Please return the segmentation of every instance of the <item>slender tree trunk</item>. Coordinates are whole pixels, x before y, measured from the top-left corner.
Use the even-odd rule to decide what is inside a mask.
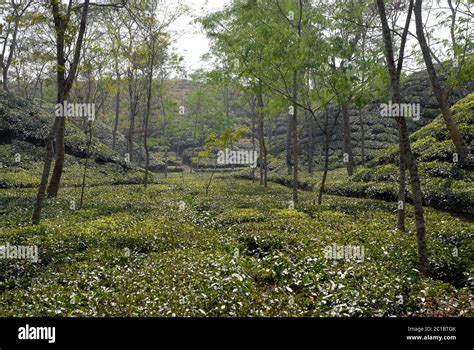
[[[330,136],[328,132],[329,117],[328,116],[328,112],[327,108],[325,112],[326,118],[326,123],[324,133],[325,138],[324,143],[324,166],[323,175],[320,188],[319,190],[318,199],[318,205],[322,205],[322,199],[325,187],[327,176],[329,165],[329,150]]]
[[[307,156],[308,168],[308,172],[309,174],[313,174],[314,153],[313,136],[313,124],[310,116],[308,119],[307,117],[308,125],[308,151]]]
[[[12,62],[17,43],[17,39],[19,22],[20,18],[15,18],[15,21],[13,34],[11,44],[9,50],[9,54],[5,63],[3,61],[3,55],[1,56],[2,62],[2,77],[3,79],[2,84],[3,88],[5,91],[9,91],[8,88],[8,71]],[[3,45],[7,45],[6,41]]]
[[[267,159],[265,142],[264,133],[264,115],[263,111],[264,105],[263,98],[260,86],[257,93],[258,113],[258,135],[260,151],[260,184],[267,188]]]
[[[117,82],[117,89],[115,101],[115,118],[114,122],[113,137],[112,148],[115,152],[116,145],[117,129],[118,131],[120,112],[120,106],[121,84],[121,78],[119,70],[117,57],[115,57],[115,70]]]
[[[268,147],[267,152],[270,154],[273,146],[273,138],[272,127],[272,123],[273,122],[269,121],[266,128],[268,136]]]
[[[466,162],[469,156],[469,150],[451,113],[448,100],[448,92],[441,84],[433,64],[429,47],[426,40],[423,27],[422,8],[422,0],[416,0],[414,8],[416,27],[417,39],[418,39],[430,80],[435,94],[441,109],[442,115],[445,121],[450,137],[454,144],[459,155],[459,157],[462,163]]]
[[[354,161],[353,154],[351,137],[349,109],[349,104],[347,100],[342,103],[343,125],[343,135],[344,155],[345,159],[347,157],[346,165],[348,174],[348,176],[352,176],[354,167]]]
[[[43,104],[44,95],[43,92],[43,86],[44,82],[42,79],[40,83],[40,89],[39,87],[40,93],[40,103],[39,107],[42,108]]]
[[[90,156],[90,152],[92,141],[92,121],[88,121],[89,134],[89,138],[87,148],[86,158],[84,167],[82,183],[81,190],[80,204],[79,207],[83,209],[83,201],[85,192],[86,176],[88,165],[89,159],[91,155]]]
[[[298,135],[297,131],[298,103],[298,74],[297,70],[294,70],[293,75],[293,107],[292,128],[293,150],[293,202],[296,204],[298,201]]]
[[[341,109],[338,110],[333,119],[332,127],[329,130],[329,107],[325,107],[325,121],[324,130],[321,126],[319,122],[318,125],[324,136],[324,143],[323,148],[324,148],[321,152],[321,157],[324,151],[324,159],[323,176],[318,196],[318,205],[322,205],[322,199],[325,188],[329,166],[329,150],[330,140],[333,134],[335,126],[336,126],[338,121]],[[312,113],[313,118],[316,118],[314,113]]]
[[[43,205],[46,195],[46,190],[53,159],[54,155],[54,148],[53,146],[54,138],[59,122],[59,118],[55,118],[55,121],[53,126],[45,140],[45,156],[43,169],[41,178],[40,183],[36,197],[35,203],[32,216],[32,224],[36,225],[40,223],[42,208],[43,210]]]
[[[58,2],[51,1],[51,5],[53,14],[56,36],[56,57],[57,63],[56,67],[57,79],[57,103],[62,103],[67,97],[72,87],[76,74],[81,55],[81,51],[84,34],[86,29],[89,6],[89,0],[85,0],[82,12],[78,35],[74,51],[73,60],[70,69],[69,74],[66,79],[64,68],[65,64],[65,55],[64,51],[65,37],[65,31],[68,23],[68,19],[61,15]],[[45,161],[32,216],[32,224],[39,224],[47,187],[48,180],[54,154],[53,144],[55,135],[56,135],[64,117],[56,117],[52,128],[45,140]],[[59,189],[60,174],[56,173],[52,185],[53,189]]]
[[[53,171],[49,185],[47,191],[48,197],[56,197],[58,193],[64,165],[65,149],[64,138],[65,128],[65,124],[66,118],[62,115],[59,119],[59,124],[57,129],[55,138],[56,150],[56,157],[54,165]]]
[[[359,113],[359,120],[361,132],[361,163],[365,168],[365,128],[364,121],[362,115],[362,109],[360,106],[358,111]]]
[[[68,20],[65,21],[59,12],[59,4],[57,3],[52,6],[57,38],[56,48],[57,50],[57,66],[58,76],[61,75],[61,80],[58,78],[58,102],[62,103],[67,100],[74,81],[76,76],[81,56],[81,50],[87,22],[89,7],[89,0],[85,0],[82,11],[78,37],[75,46],[73,60],[68,77],[64,80],[65,74],[64,69],[66,60],[64,51],[65,43],[65,32],[68,24]],[[65,147],[64,143],[65,121],[65,117],[61,116],[56,132],[56,159],[49,185],[47,191],[49,197],[56,197],[58,193],[64,165]]]
[[[406,192],[406,150],[400,151],[399,162],[399,180],[398,203],[398,229],[403,232],[405,232],[405,219],[406,215],[405,214]],[[401,141],[401,138],[399,138],[399,146],[400,150],[404,146]],[[400,132],[400,126],[399,129]]]
[[[417,236],[417,241],[419,264],[420,270],[423,275],[429,275],[429,267],[428,254],[426,244],[426,237],[424,217],[424,212],[422,204],[422,195],[416,160],[411,150],[410,146],[406,121],[403,117],[397,117],[397,122],[399,127],[400,141],[400,152],[405,154],[400,156],[401,164],[405,158],[409,170],[415,210],[415,221]],[[382,24],[384,45],[388,69],[390,74],[390,78],[392,89],[392,99],[394,103],[401,103],[400,82],[399,78],[400,76],[397,72],[401,71],[401,65],[395,66],[392,42],[390,30],[387,19],[385,9],[385,5],[383,0],[377,0],[378,9]],[[402,39],[400,58],[403,54],[404,42]],[[413,6],[411,1],[410,8]]]
[[[255,139],[256,129],[255,103],[253,99],[251,99],[249,103],[250,107],[251,115],[251,120],[252,126],[251,124],[252,132],[252,149],[255,153],[256,149],[256,143]],[[255,168],[252,168],[251,173],[252,178],[252,182],[255,182]]]
[[[165,179],[168,175],[168,150],[167,129],[167,119],[166,108],[165,104],[163,87],[164,83],[164,78],[161,79],[160,98],[161,106],[163,117],[163,137],[165,141],[165,156],[164,173]]]
[[[85,97],[85,102],[86,104],[90,103],[91,99],[92,91],[92,73],[89,69],[87,72],[86,70],[87,78],[87,84],[85,93],[86,99]],[[84,117],[81,121],[82,121],[82,125],[81,126],[83,131],[86,131],[87,129],[88,122],[87,121]],[[97,108],[97,116],[99,112],[99,111]],[[80,102],[83,103],[83,101]],[[95,99],[94,102],[95,104]]]
[[[291,137],[293,128],[292,125],[292,116],[288,114],[287,123],[286,146],[286,158],[287,170],[287,174],[290,175],[292,174],[292,146]]]
[[[168,147],[166,144],[165,149],[165,155],[164,174],[165,178],[168,177]]]
[[[3,79],[2,82],[2,86],[4,90],[5,91],[9,91],[8,88],[8,71],[6,67],[2,67],[2,75]]]
[[[206,185],[205,189],[205,193],[206,197],[207,197],[209,193],[209,189],[211,185],[214,175],[217,170],[217,164],[215,164],[215,166],[212,172],[208,182]]]
[[[144,138],[145,160],[145,168],[144,187],[147,188],[148,182],[149,171],[150,155],[148,144],[148,123],[150,115],[151,105],[152,92],[153,82],[153,78],[155,59],[155,40],[152,36],[151,55],[151,60],[149,70],[148,82],[147,97],[147,102],[145,118],[144,123]]]
[[[129,92],[130,110],[130,121],[127,139],[127,151],[130,158],[130,162],[132,162],[134,157],[133,154],[133,141],[135,130],[135,124],[136,110],[137,102],[135,98],[136,96],[133,85],[134,81],[133,73],[129,68],[128,73],[128,88]]]
[[[137,120],[139,127],[137,131],[138,138],[137,141],[138,145],[141,145],[143,141],[144,122],[145,118],[146,108],[143,112],[142,114],[140,110],[137,110],[137,114],[138,120]],[[142,159],[141,148],[138,149],[139,153],[137,159],[138,165],[139,167],[143,166],[141,164]]]

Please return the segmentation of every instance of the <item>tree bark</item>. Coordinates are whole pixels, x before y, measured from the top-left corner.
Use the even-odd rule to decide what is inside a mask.
[[[362,109],[360,106],[358,111],[359,113],[359,119],[361,134],[361,163],[365,168],[365,130],[364,121],[362,115]]]
[[[64,69],[66,60],[64,51],[65,43],[65,35],[69,19],[64,20],[64,16],[60,15],[58,2],[52,1],[53,15],[55,24],[55,28],[57,36],[57,67],[58,73],[61,77],[58,81],[58,103],[62,103],[67,100],[76,76],[81,56],[81,50],[86,28],[89,9],[89,0],[85,0],[83,7],[79,29],[78,37],[75,46],[74,55],[69,74],[66,80]],[[65,147],[64,142],[65,122],[66,118],[61,115],[59,124],[56,131],[56,160],[54,166],[53,171],[47,191],[49,197],[56,197],[58,193],[64,165]]]
[[[132,162],[134,158],[133,154],[134,152],[133,141],[135,130],[135,122],[137,105],[138,101],[136,99],[136,95],[134,87],[134,78],[132,70],[129,67],[128,72],[128,88],[129,92],[130,112],[130,120],[127,138],[127,151],[129,155],[130,162]]]
[[[65,149],[64,140],[65,124],[66,117],[60,117],[59,124],[57,129],[55,138],[56,152],[56,157],[50,182],[47,191],[48,197],[56,197],[58,193],[64,165]]]
[[[292,139],[293,143],[292,147],[293,155],[293,194],[292,198],[295,205],[298,201],[298,135],[297,131],[298,111],[298,74],[297,70],[294,70],[293,75],[293,92],[292,90],[293,98],[293,113],[291,127],[292,125]]]
[[[161,83],[161,87],[160,98],[163,117],[163,137],[165,140],[165,157],[164,172],[164,176],[167,177],[168,175],[168,141],[166,140],[167,134],[167,117],[164,100],[164,95],[163,88],[164,80],[162,80]]]
[[[57,37],[56,47],[57,53],[57,84],[58,88],[57,97],[57,103],[62,103],[67,97],[72,87],[76,74],[80,58],[83,39],[87,23],[87,19],[89,7],[89,0],[85,0],[79,30],[77,42],[75,47],[73,61],[68,77],[65,79],[64,65],[65,61],[64,46],[65,32],[68,22],[64,20],[60,13],[58,2],[51,1],[53,11],[53,15]],[[54,138],[64,117],[60,118],[56,117],[52,127],[45,141],[45,160],[41,178],[33,210],[32,219],[33,224],[39,224],[44,201],[46,194],[48,180],[54,154],[54,150],[53,146]],[[53,190],[59,188],[60,174],[56,173],[56,176]]]
[[[429,276],[429,267],[428,254],[426,244],[426,238],[424,216],[424,212],[422,204],[422,195],[416,160],[411,150],[406,122],[403,117],[396,118],[399,129],[400,139],[400,163],[406,161],[410,175],[411,185],[415,210],[415,221],[417,237],[418,257],[420,270],[423,275]],[[386,59],[389,72],[392,90],[392,99],[394,103],[401,103],[400,82],[398,71],[402,71],[395,66],[391,35],[385,11],[385,5],[383,0],[377,0],[378,9],[381,20],[383,32],[383,37],[385,48]],[[404,49],[404,43],[402,43],[400,48]],[[409,7],[412,8],[412,0]]]
[[[112,148],[115,152],[116,144],[116,140],[120,114],[120,106],[121,84],[121,76],[119,71],[118,60],[116,56],[115,59],[115,70],[117,82],[117,90],[115,100],[115,116],[113,132],[113,137]]]
[[[148,79],[147,100],[146,111],[144,123],[144,138],[145,160],[145,166],[144,187],[147,188],[148,184],[149,171],[150,155],[148,144],[148,124],[150,115],[152,94],[153,78],[155,59],[155,39],[151,33],[152,38],[151,39],[152,43],[151,48],[151,58],[150,62]]]
[[[256,131],[255,133],[256,126],[255,105],[255,101],[252,97],[249,102],[250,111],[251,115],[252,141],[252,150],[255,151],[256,149],[256,144],[255,137]],[[252,168],[251,173],[252,178],[252,182],[255,182],[255,168]]]
[[[345,100],[342,104],[343,124],[343,141],[345,157],[347,156],[348,158],[346,165],[348,176],[353,176],[354,162],[352,145],[351,136],[350,124],[349,107],[349,102]]]
[[[290,175],[292,174],[292,144],[291,139],[293,126],[292,128],[292,116],[288,114],[287,123],[286,146],[286,158],[287,170],[287,174]]]
[[[324,130],[321,126],[319,122],[318,125],[321,131],[323,131],[324,137],[324,161],[323,176],[320,187],[318,197],[318,205],[322,205],[322,199],[325,188],[328,170],[329,170],[329,148],[331,136],[333,135],[334,129],[337,124],[341,110],[340,107],[334,117],[332,125],[329,130],[329,111],[327,106],[325,109],[325,121]]]
[[[59,123],[59,118],[55,118],[55,121],[52,128],[47,136],[45,140],[45,156],[43,169],[39,187],[38,190],[32,215],[32,224],[36,225],[40,223],[42,208],[43,210],[43,205],[46,195],[46,190],[49,176],[54,155],[54,147],[53,149],[54,136]]]
[[[322,199],[325,187],[327,176],[329,165],[329,150],[330,136],[328,132],[329,117],[328,116],[328,110],[326,109],[325,113],[326,119],[326,123],[324,133],[325,138],[324,141],[324,166],[323,175],[320,188],[319,190],[318,199],[318,205],[322,205]]]
[[[311,117],[307,118],[308,132],[308,147],[307,152],[308,172],[309,174],[313,174],[314,153],[313,134],[313,125]]]
[[[260,184],[267,188],[267,158],[265,142],[264,133],[264,114],[263,110],[264,106],[263,97],[261,89],[260,85],[257,92],[258,113],[258,134],[260,153]]]
[[[14,4],[14,14],[13,12],[14,20],[14,26],[11,44],[9,48],[9,53],[6,62],[4,62],[4,55],[5,51],[8,41],[8,34],[6,34],[6,38],[4,40],[4,46],[0,55],[0,63],[2,70],[2,86],[5,91],[9,91],[8,84],[8,71],[12,63],[17,44],[17,40],[19,25],[21,18],[31,4],[33,0],[29,0],[26,4],[24,8],[18,13],[16,6],[19,6]]]

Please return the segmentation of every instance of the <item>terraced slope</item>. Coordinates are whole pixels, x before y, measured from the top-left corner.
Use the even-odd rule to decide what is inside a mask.
[[[467,214],[474,215],[474,164],[463,167],[454,162],[455,147],[448,135],[446,126],[440,114],[435,120],[411,135],[412,148],[419,164],[424,200],[426,205],[447,210],[453,210]],[[332,181],[327,189],[327,193],[349,196],[396,200],[397,196],[398,166],[398,145],[393,145],[384,150],[379,150],[366,168],[358,168],[351,180],[343,179]],[[467,96],[452,106],[451,111],[467,144],[473,149],[474,131],[474,92]]]

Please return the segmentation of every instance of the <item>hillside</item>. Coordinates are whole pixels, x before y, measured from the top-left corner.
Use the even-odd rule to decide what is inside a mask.
[[[386,149],[398,143],[398,130],[395,120],[390,118],[384,118],[380,116],[380,103],[387,103],[389,95],[375,98],[372,102],[360,108],[350,108],[349,113],[351,121],[351,134],[354,157],[357,164],[362,164],[362,135],[364,135],[364,150],[366,161],[371,161],[378,150]],[[426,70],[421,70],[405,77],[402,81],[402,102],[407,103],[420,103],[421,116],[419,120],[407,119],[407,125],[411,133],[432,122],[440,113],[439,105],[434,95]],[[271,138],[272,142],[269,147],[270,153],[279,159],[285,159],[287,122],[287,117],[283,116],[273,121],[275,125]],[[343,166],[342,159],[342,139],[343,135],[342,122],[342,117],[340,117],[335,127],[335,131],[331,139],[329,155],[330,168],[334,169]],[[313,122],[312,127],[315,169],[322,169],[323,161],[324,134]],[[300,162],[301,168],[308,167],[307,154],[310,140],[308,135],[309,131],[305,119],[301,123],[307,126],[301,131]],[[465,96],[474,91],[474,83],[470,82],[462,88],[453,89],[450,94],[449,103],[453,104]],[[278,162],[274,165],[280,167],[283,175],[286,165]],[[334,119],[334,111],[330,116],[329,121],[331,126]]]
[[[462,168],[457,164],[453,162],[454,145],[448,135],[444,120],[440,114],[430,123],[412,134],[410,138],[413,151],[418,161],[425,204],[437,208],[455,211],[474,216],[474,164]],[[348,196],[375,198],[396,201],[397,196],[398,166],[398,145],[392,145],[386,149],[378,151],[366,168],[359,167],[350,181],[342,179],[331,182],[327,189],[327,193]],[[474,92],[452,105],[451,111],[467,144],[473,149],[474,129]],[[411,195],[409,190],[407,199],[411,200]]]
[[[49,109],[41,108],[21,97],[0,91],[0,152],[2,167],[0,181],[0,187],[33,187],[38,185],[42,168],[44,149],[44,140],[54,120],[54,111]],[[92,131],[93,135],[89,158],[94,160],[89,165],[88,183],[92,185],[118,183],[141,183],[143,176],[143,171],[139,166],[144,159],[142,148],[135,144],[136,154],[139,160],[136,164],[127,162],[124,156],[126,152],[126,139],[121,133],[117,133],[116,151],[112,150],[112,130],[108,123],[96,120]],[[67,168],[65,172],[63,185],[70,185],[79,186],[81,179],[82,169],[87,157],[88,136],[84,131],[81,122],[70,118],[66,125],[65,140],[66,162]],[[162,167],[162,161],[157,157],[152,155],[150,169],[159,171]]]

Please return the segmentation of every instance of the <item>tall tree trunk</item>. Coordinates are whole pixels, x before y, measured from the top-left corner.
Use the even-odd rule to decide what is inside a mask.
[[[217,170],[217,164],[215,164],[215,166],[212,172],[208,182],[205,187],[205,196],[207,197],[209,193],[209,189],[211,185],[213,178]]]
[[[297,70],[294,70],[293,75],[293,92],[292,90],[293,98],[293,109],[292,124],[293,154],[293,201],[295,205],[298,201],[298,135],[297,128],[298,106],[298,74]]]
[[[73,60],[68,77],[64,80],[65,73],[64,70],[66,60],[64,51],[65,45],[65,32],[70,19],[64,20],[59,11],[59,4],[52,1],[53,14],[57,39],[57,57],[58,73],[63,81],[58,80],[58,103],[62,103],[67,100],[74,81],[81,57],[81,49],[87,23],[89,8],[89,0],[85,0],[81,15],[81,19],[78,36],[75,46]],[[47,191],[49,197],[56,197],[58,193],[64,165],[65,147],[64,143],[65,121],[65,117],[61,115],[59,124],[56,131],[56,159],[49,185]]]
[[[322,128],[320,123],[317,123],[318,126],[323,133],[324,137],[324,144],[323,148],[324,148],[321,152],[321,157],[324,151],[324,159],[323,176],[320,187],[318,197],[318,205],[322,205],[322,199],[325,188],[327,178],[327,174],[329,169],[329,150],[330,140],[332,136],[338,120],[340,115],[341,109],[339,108],[333,119],[332,127],[329,130],[329,107],[325,106],[325,122],[324,129]],[[312,114],[314,121],[316,117],[314,113]]]
[[[62,103],[66,100],[74,82],[80,59],[83,39],[85,33],[89,8],[89,0],[85,0],[80,23],[78,36],[74,51],[73,59],[69,73],[66,79],[64,68],[65,64],[64,41],[65,43],[65,32],[68,22],[68,18],[65,20],[60,11],[58,2],[52,1],[51,2],[56,34],[56,55],[57,63],[56,67],[57,79],[57,103]],[[53,126],[45,140],[45,161],[32,215],[32,224],[39,224],[47,187],[48,180],[54,154],[53,142],[63,118],[56,117]],[[56,173],[52,184],[54,188],[59,189],[60,174]]]
[[[53,159],[54,155],[54,149],[53,144],[54,140],[54,136],[58,127],[59,122],[59,118],[55,118],[55,121],[52,128],[48,134],[45,140],[45,156],[43,169],[39,187],[38,190],[32,215],[32,224],[36,225],[40,223],[42,208],[43,210],[43,205],[46,195],[46,190]]]
[[[55,141],[56,149],[56,157],[52,174],[49,185],[47,191],[48,197],[56,197],[58,193],[63,170],[64,165],[65,149],[64,138],[65,128],[65,124],[66,118],[62,116],[63,117],[59,117],[59,123],[58,127],[56,131]]]
[[[252,141],[252,151],[256,152],[256,143],[255,138],[256,130],[256,122],[255,103],[253,97],[249,102],[251,115]],[[255,168],[252,168],[251,172],[252,174],[252,182],[255,182]]]
[[[41,109],[43,105],[44,93],[43,86],[44,82],[42,79],[40,83],[40,89],[39,87],[40,93],[39,92],[40,96],[40,102],[39,106]]]
[[[6,91],[10,91],[8,89],[8,71],[12,62],[17,43],[17,37],[18,33],[19,21],[20,20],[17,16],[14,21],[15,21],[11,44],[9,50],[9,54],[7,58],[6,62],[3,62],[3,54],[1,55],[2,77],[3,81],[2,82],[3,89]],[[4,45],[7,45],[7,40],[5,39]]]
[[[164,78],[162,78],[161,81],[160,98],[161,106],[163,117],[163,137],[165,141],[165,157],[164,172],[164,176],[167,177],[168,175],[168,150],[167,129],[167,118],[165,102],[164,97],[164,89],[163,91]]]
[[[129,155],[130,162],[132,162],[134,157],[133,154],[134,153],[133,140],[135,131],[135,127],[136,107],[137,106],[136,95],[133,84],[134,84],[134,80],[133,73],[130,68],[128,71],[128,88],[129,92],[130,110],[130,121],[127,138],[127,151]]]
[[[451,113],[448,100],[448,92],[441,84],[433,64],[429,47],[426,40],[423,27],[422,8],[422,0],[416,0],[414,8],[417,36],[431,83],[438,102],[450,136],[454,144],[459,155],[459,157],[462,163],[466,162],[469,156],[469,150]]]
[[[266,128],[268,136],[268,143],[267,152],[270,154],[273,146],[273,136],[272,127],[272,123],[273,122],[269,121]]]
[[[81,100],[82,101],[79,102],[88,104],[91,100],[92,90],[92,73],[90,70],[86,71],[87,77],[87,82],[85,94],[86,98],[85,97],[85,102]],[[84,118],[80,121],[82,121],[82,129],[83,131],[87,131],[87,126],[88,124],[87,119]],[[99,110],[100,109],[96,108],[97,115],[99,114]],[[96,102],[94,98],[94,103]]]
[[[118,60],[116,56],[115,59],[115,70],[117,82],[117,90],[115,100],[115,116],[113,132],[113,137],[112,148],[115,152],[116,144],[116,140],[120,114],[120,106],[121,84],[121,78],[118,65]]]
[[[150,155],[148,144],[148,124],[150,115],[152,94],[153,78],[155,59],[155,39],[152,34],[151,58],[149,69],[148,83],[147,96],[147,101],[145,118],[144,123],[144,138],[145,160],[145,170],[144,183],[144,187],[147,188],[148,182],[149,171]]]
[[[362,109],[360,106],[358,110],[359,114],[359,119],[361,134],[361,163],[365,168],[365,128],[364,121],[362,115]]]
[[[307,119],[308,123],[308,149],[307,156],[308,168],[308,172],[309,174],[313,174],[314,158],[314,154],[313,133],[313,125],[312,120],[310,117]]]
[[[292,144],[291,140],[292,130],[293,129],[292,124],[292,115],[289,114],[287,120],[287,124],[286,145],[286,156],[287,174],[290,175],[292,174]]]
[[[398,215],[397,226],[400,231],[405,232],[405,217],[406,217],[405,213],[406,193],[406,163],[407,165],[406,156],[406,150],[404,151],[400,151],[399,162],[399,179],[398,202]],[[399,146],[400,150],[404,146],[401,141],[401,138],[399,138]],[[399,134],[400,132],[400,126],[399,128]]]
[[[260,153],[260,184],[267,188],[267,158],[265,142],[264,133],[264,114],[263,110],[264,106],[263,97],[261,90],[261,86],[259,86],[257,94],[258,112],[258,134]]]
[[[322,199],[325,188],[329,164],[329,137],[325,135],[325,147],[324,166],[323,175],[320,188],[319,190],[318,199],[318,205],[322,205]]]
[[[329,150],[330,136],[328,130],[329,130],[328,126],[329,122],[328,112],[327,107],[325,113],[326,119],[326,123],[324,133],[324,166],[323,175],[320,188],[319,190],[318,199],[318,205],[322,205],[322,199],[325,187],[327,176],[329,165]]]
[[[92,121],[89,121],[88,124],[89,132],[89,136],[87,148],[86,158],[84,167],[82,183],[81,190],[80,204],[79,207],[82,208],[83,206],[84,195],[85,193],[86,175],[88,166],[89,159],[91,156],[90,152],[92,141]]]
[[[137,132],[137,137],[138,135],[137,141],[138,145],[141,145],[143,141],[144,121],[145,120],[146,106],[145,109],[142,114],[139,109],[137,109],[137,113],[138,121],[139,128]],[[138,149],[139,153],[137,159],[138,165],[139,167],[143,166],[141,164],[142,159],[141,148]]]
[[[164,174],[165,178],[168,177],[168,147],[166,144],[165,149],[165,155]]]
[[[346,165],[348,174],[348,176],[352,176],[354,167],[353,149],[352,148],[350,119],[349,112],[349,102],[345,100],[342,104],[343,124],[343,135],[344,155],[345,159],[347,157]]]
[[[415,210],[415,221],[417,236],[418,257],[420,270],[423,275],[429,275],[429,267],[428,254],[426,244],[426,238],[424,216],[424,212],[422,204],[422,195],[416,160],[411,150],[406,122],[403,117],[397,117],[397,121],[399,129],[400,145],[400,152],[405,154],[400,156],[400,162],[406,161],[410,175],[411,185]],[[401,103],[400,83],[399,74],[401,70],[401,63],[396,68],[394,58],[391,34],[386,15],[384,1],[382,0],[377,0],[378,9],[381,20],[383,32],[383,37],[385,48],[386,59],[389,72],[392,89],[392,99],[394,103]],[[401,49],[399,57],[403,57],[404,40],[402,40]],[[409,21],[408,17],[406,27],[408,29]],[[411,11],[413,1],[410,2],[410,9]]]

